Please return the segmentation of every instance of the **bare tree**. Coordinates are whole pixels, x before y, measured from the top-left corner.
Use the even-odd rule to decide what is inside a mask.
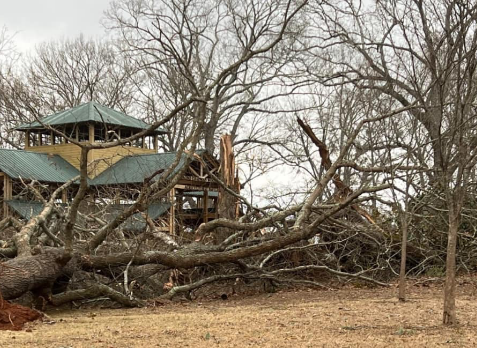
[[[409,113],[420,122],[427,135],[429,147],[432,151],[430,182],[444,190],[448,209],[448,236],[446,293],[444,307],[444,324],[456,323],[455,308],[455,260],[456,240],[465,192],[469,183],[469,174],[474,164],[474,149],[467,144],[473,143],[472,128],[475,121],[473,107],[476,95],[474,86],[476,43],[475,28],[476,2],[465,2],[445,1],[435,6],[423,1],[399,1],[368,3],[349,0],[338,3],[322,2],[316,4],[314,13],[316,21],[316,57],[329,63],[330,68],[326,75],[316,74],[322,82],[328,84],[345,77],[348,83],[381,92],[382,97],[388,98],[404,106],[420,105]],[[350,61],[340,60],[339,50],[350,52],[356,58]]]
[[[8,79],[4,79],[4,87],[2,95],[2,120],[6,129],[2,137],[3,141],[14,147],[22,143],[23,139],[16,139],[18,133],[12,131],[15,126],[91,101],[95,101],[107,106],[116,108],[124,112],[136,113],[134,102],[136,88],[131,79],[134,74],[133,69],[112,44],[106,42],[87,40],[81,36],[76,39],[54,42],[43,43],[39,45],[31,56],[22,58],[23,68],[18,68],[11,72]]]
[[[227,130],[235,138],[241,123],[248,113],[259,111],[261,106],[288,93],[302,83],[292,63],[296,54],[285,47],[291,45],[303,29],[299,19],[300,11],[307,1],[294,3],[278,0],[265,3],[250,1],[241,2],[235,1],[142,1],[138,2],[120,1],[114,3],[108,13],[108,25],[117,38],[125,44],[124,48],[136,65],[142,69],[140,77],[147,81],[147,85],[141,89],[143,104],[152,120],[160,119],[162,110],[169,110],[192,95],[210,88],[210,105],[207,109],[207,118],[201,141],[203,147],[213,154],[221,128]],[[163,143],[168,151],[176,149],[183,139],[183,135],[190,123],[191,110],[187,109],[167,127],[170,133],[164,136]],[[230,71],[223,73],[225,66],[231,67]]]
[[[391,186],[385,183],[370,184],[368,180],[353,182],[353,187],[344,184],[337,173],[342,168],[350,168],[361,172],[363,167],[349,160],[349,155],[363,131],[371,124],[378,124],[412,108],[406,107],[359,118],[354,128],[342,136],[342,145],[332,162],[329,154],[321,157],[323,169],[315,176],[311,192],[305,192],[298,203],[284,207],[262,207],[253,205],[235,192],[229,192],[249,208],[249,213],[238,220],[220,218],[203,224],[195,231],[195,236],[204,236],[224,227],[232,232],[219,244],[213,245],[194,244],[174,245],[175,250],[146,248],[138,241],[136,250],[125,250],[123,243],[112,237],[123,222],[136,213],[144,211],[151,201],[168,193],[184,174],[184,169],[178,170],[178,163],[183,159],[187,165],[194,157],[194,152],[201,143],[210,143],[219,123],[216,117],[217,110],[236,107],[243,112],[243,96],[250,95],[241,88],[258,89],[267,82],[266,74],[252,82],[244,78],[250,66],[258,69],[263,58],[267,63],[269,54],[286,42],[286,34],[297,16],[301,14],[306,2],[277,1],[267,8],[254,2],[237,3],[227,2],[210,2],[215,6],[200,8],[196,2],[192,9],[180,7],[185,3],[163,3],[165,12],[158,11],[148,2],[120,2],[114,10],[116,23],[131,52],[140,55],[139,63],[149,61],[148,69],[154,70],[165,79],[174,66],[186,85],[188,93],[156,114],[161,116],[150,127],[130,137],[99,143],[79,142],[56,129],[50,129],[81,148],[80,178],[64,185],[76,185],[71,203],[64,213],[57,209],[55,195],[66,187],[60,187],[44,201],[44,208],[37,218],[25,224],[11,219],[1,224],[13,226],[17,231],[13,239],[14,250],[20,256],[8,262],[24,270],[24,278],[5,270],[0,277],[0,289],[7,299],[25,291],[46,286],[74,261],[81,270],[100,269],[104,270],[123,269],[126,284],[129,267],[159,264],[172,269],[227,264],[235,271],[220,276],[205,278],[188,287],[174,287],[170,295],[212,281],[233,277],[244,277],[270,279],[299,270],[324,270],[338,275],[374,281],[360,272],[351,274],[322,264],[315,264],[300,268],[271,270],[266,267],[274,252],[278,254],[294,244],[306,241],[320,233],[325,223],[334,222],[334,217],[351,209],[358,214],[360,224],[364,229],[374,225],[358,205],[372,199],[375,193]],[[179,117],[187,117],[189,122],[173,163],[156,181],[145,181],[144,185],[138,187],[133,203],[108,222],[91,216],[82,216],[79,207],[88,197],[87,167],[88,151],[116,147],[135,140]],[[209,29],[199,30],[210,13],[218,24],[212,27],[214,35],[219,35],[223,24],[238,36],[234,46],[224,48],[225,59],[199,60],[188,55],[192,50],[210,52],[221,47],[213,41],[211,46],[190,45],[190,40],[197,36],[204,38]],[[96,284],[95,291],[76,291],[56,297],[57,303],[100,294],[105,294],[127,305],[137,305],[141,301],[130,301],[128,286],[127,295],[119,294],[106,286]],[[53,224],[59,222],[60,226],[56,244],[65,246],[39,255],[32,255],[36,237],[40,234],[52,235]],[[185,28],[182,35],[175,35],[176,31],[169,31],[175,22]],[[248,260],[261,254],[264,258],[258,267]],[[207,75],[200,75],[207,63],[215,68]],[[338,187],[337,196],[325,195],[324,191]],[[370,172],[386,172],[394,168],[370,168]],[[267,98],[251,100],[250,105],[265,103]],[[105,252],[105,246],[109,242],[115,246]],[[35,184],[27,185],[29,190],[35,192]],[[34,273],[41,273],[45,277],[30,277]],[[224,21],[221,15],[227,15],[232,21]],[[82,218],[90,224],[82,225]]]

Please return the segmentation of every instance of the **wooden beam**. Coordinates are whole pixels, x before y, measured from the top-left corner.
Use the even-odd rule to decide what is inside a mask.
[[[169,224],[169,232],[171,235],[175,235],[175,188],[172,188],[170,192],[169,193],[170,202],[171,204],[169,218],[170,219]]]
[[[203,192],[204,196],[203,205],[203,222],[206,223],[208,222],[208,191],[206,188]]]
[[[94,124],[89,124],[89,141],[90,143],[94,143],[94,136],[95,128]]]
[[[30,143],[30,132],[28,129],[25,134],[25,149],[26,149],[30,148],[31,144]]]
[[[4,195],[3,200],[4,218],[8,217],[10,214],[9,208],[6,202],[8,200],[12,199],[12,185],[11,178],[7,175],[5,173],[4,178]]]
[[[201,175],[191,167],[189,169],[193,174],[199,178],[203,178],[202,175]]]
[[[180,179],[178,183],[181,185],[197,187],[202,187],[206,186],[210,188],[218,188],[220,187],[217,183],[213,182],[208,179],[198,180]]]
[[[67,199],[67,190],[63,190],[62,193],[62,198],[61,196],[62,202],[62,203],[66,203],[68,202]]]

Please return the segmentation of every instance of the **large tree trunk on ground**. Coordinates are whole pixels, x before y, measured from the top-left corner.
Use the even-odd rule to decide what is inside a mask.
[[[49,291],[54,282],[63,272],[65,266],[71,258],[61,249],[49,249],[48,251],[37,255],[26,257],[16,258],[0,264],[0,292],[4,299],[13,299],[18,297],[29,291],[37,291],[41,292],[45,289]]]

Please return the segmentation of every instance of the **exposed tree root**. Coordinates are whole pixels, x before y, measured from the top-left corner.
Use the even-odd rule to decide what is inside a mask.
[[[34,321],[38,319],[42,318],[43,314],[41,312],[22,306],[4,301],[0,296],[0,330],[21,330],[26,323]]]

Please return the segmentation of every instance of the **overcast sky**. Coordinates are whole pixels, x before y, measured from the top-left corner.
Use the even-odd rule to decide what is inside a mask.
[[[0,0],[0,28],[6,26],[10,34],[16,33],[15,38],[15,42],[19,50],[25,52],[32,48],[37,44],[43,41],[57,40],[62,38],[75,37],[82,33],[87,37],[99,37],[104,35],[104,28],[100,25],[100,20],[103,16],[103,12],[109,7],[110,0]]]

